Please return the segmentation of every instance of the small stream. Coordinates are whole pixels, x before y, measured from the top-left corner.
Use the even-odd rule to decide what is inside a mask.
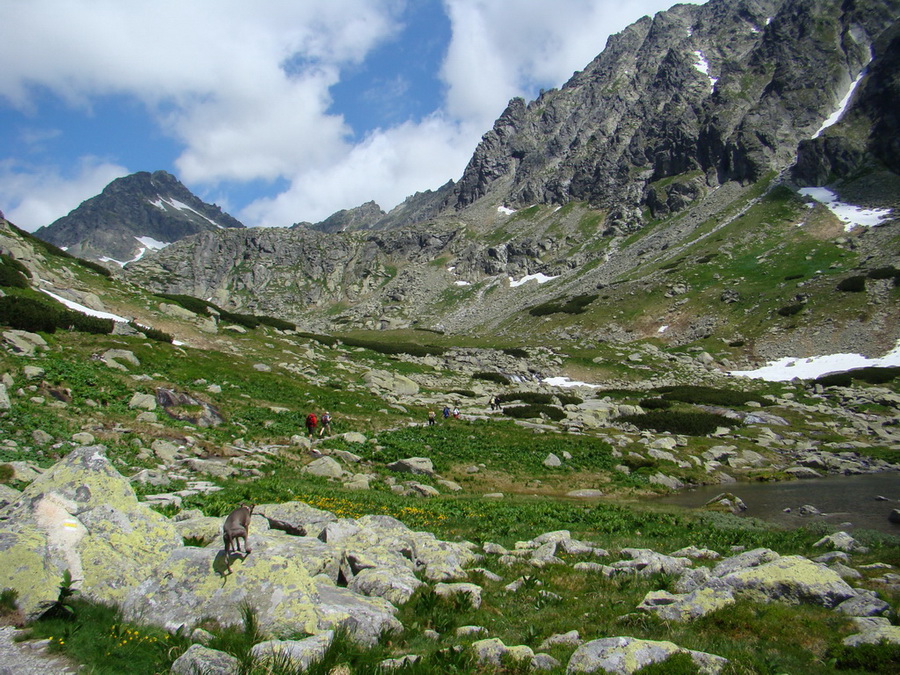
[[[891,523],[887,518],[893,509],[900,509],[900,472],[886,472],[853,476],[843,476],[775,483],[738,483],[704,486],[659,498],[658,502],[690,508],[699,507],[723,492],[731,492],[745,502],[747,509],[742,515],[790,527],[797,527],[818,520],[824,520],[835,527],[849,531],[856,529],[869,529],[900,536],[900,524]],[[799,508],[805,505],[815,506],[823,515],[817,516],[799,516]],[[883,496],[887,502],[878,499]]]

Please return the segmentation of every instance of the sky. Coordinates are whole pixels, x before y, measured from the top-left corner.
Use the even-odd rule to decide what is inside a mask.
[[[4,52],[0,72],[0,209],[10,221],[31,232],[68,213],[116,178],[140,171],[168,170],[204,201],[215,203],[248,226],[287,226],[300,221],[319,222],[338,210],[375,200],[386,212],[416,192],[433,189],[460,177],[480,139],[516,95],[532,101],[541,90],[560,86],[604,49],[607,38],[641,17],[669,8],[676,0],[254,0],[0,0],[0,41]]]

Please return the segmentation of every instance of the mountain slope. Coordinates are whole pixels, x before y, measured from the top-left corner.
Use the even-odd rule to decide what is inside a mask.
[[[36,231],[37,236],[80,257],[124,263],[161,246],[200,232],[228,228],[243,228],[242,224],[216,206],[205,203],[194,195],[172,175],[163,170],[152,173],[140,172],[113,181],[97,196],[87,200],[66,216]]]

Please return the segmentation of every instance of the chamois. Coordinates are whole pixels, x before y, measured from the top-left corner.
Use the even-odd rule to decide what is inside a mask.
[[[230,552],[241,552],[240,541],[243,538],[245,555],[251,553],[251,549],[247,545],[247,540],[249,525],[254,508],[254,504],[246,505],[242,505],[230,513],[227,517],[223,526],[223,535],[226,558],[230,559]]]

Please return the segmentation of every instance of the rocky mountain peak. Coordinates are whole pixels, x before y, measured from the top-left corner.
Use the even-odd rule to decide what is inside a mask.
[[[227,228],[244,228],[243,224],[215,205],[203,202],[171,174],[165,171],[135,173],[112,181],[99,195],[87,200],[69,214],[36,232],[37,236],[58,246],[63,247],[76,256],[123,264],[141,256],[149,250],[154,250],[193,234]]]

